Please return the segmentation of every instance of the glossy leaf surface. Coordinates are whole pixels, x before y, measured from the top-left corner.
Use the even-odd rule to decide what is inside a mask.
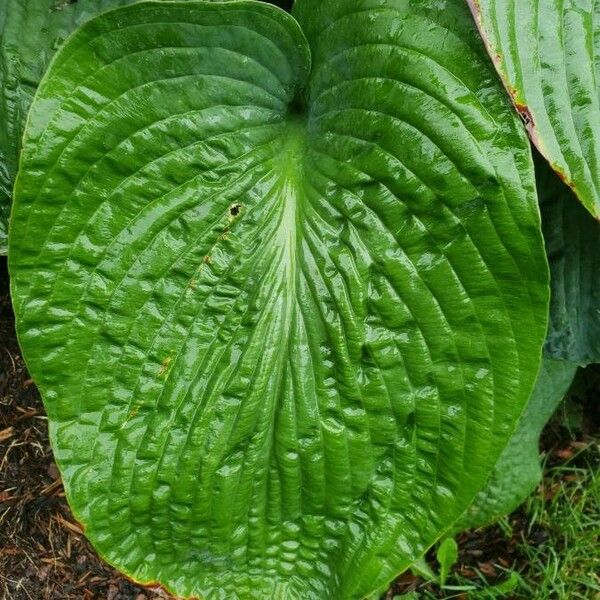
[[[600,362],[600,226],[575,199],[571,190],[563,184],[541,159],[536,164],[536,176],[542,216],[543,230],[551,272],[551,298],[550,321],[546,353],[553,358],[571,361],[582,366]]]
[[[496,465],[486,488],[477,495],[473,503],[455,525],[456,532],[488,525],[513,512],[534,490],[541,480],[542,474],[539,455],[539,440],[543,429],[558,407],[569,389],[577,372],[577,364],[545,358],[533,393],[519,422],[516,430]]]
[[[49,412],[53,445],[73,510],[101,555],[138,580],[159,581],[179,594],[212,598],[361,599],[409,565],[453,523],[483,485],[533,387],[547,323],[548,281],[528,142],[486,58],[464,2],[350,1],[298,0],[293,17],[276,8],[255,2],[136,4],[105,15],[84,26],[59,52],[35,99],[26,132],[11,228],[10,266],[20,342]]]
[[[588,211],[600,219],[600,105],[598,79],[600,68],[600,46],[597,34],[600,24],[600,4],[582,0],[468,0],[494,63],[529,131],[531,138],[542,154],[575,192]]]
[[[27,114],[37,87],[53,55],[70,33],[83,23],[102,12],[131,3],[132,0],[33,0],[0,0],[0,254],[5,254],[7,248],[8,222],[14,179],[16,175],[22,135]]]

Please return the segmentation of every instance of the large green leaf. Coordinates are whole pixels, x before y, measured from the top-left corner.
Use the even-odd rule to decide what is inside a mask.
[[[572,191],[560,181],[542,159],[536,161],[536,177],[542,216],[543,230],[551,271],[551,296],[550,323],[546,351],[549,356],[573,362],[583,366],[600,361],[600,223],[591,218],[587,212],[573,197]]]
[[[8,219],[14,179],[16,174],[22,135],[26,117],[36,89],[54,53],[74,29],[91,18],[109,9],[128,4],[134,0],[0,0],[0,254],[5,254],[7,247]]]
[[[600,26],[600,3],[584,0],[468,0],[494,63],[529,131],[531,138],[542,154],[573,190],[591,214],[600,219],[600,105],[598,79],[600,71],[600,46],[597,42],[597,33]]]
[[[528,141],[492,71],[462,0],[411,3],[407,0],[298,0],[294,18],[275,7],[254,2],[135,4],[86,23],[57,55],[38,92],[28,121],[12,219],[9,257],[18,330],[25,357],[48,409],[52,442],[74,513],[99,551],[109,561],[142,582],[157,580],[181,595],[193,594],[216,598],[360,599],[402,570],[448,529],[484,484],[534,386],[547,324],[548,280]]]
[[[536,386],[514,433],[504,450],[490,477],[486,488],[479,493],[470,507],[455,525],[455,531],[481,527],[497,521],[500,517],[509,514],[525,501],[541,480],[542,474],[539,456],[539,439],[544,427],[554,413],[570,387],[577,371],[577,364],[545,358]]]

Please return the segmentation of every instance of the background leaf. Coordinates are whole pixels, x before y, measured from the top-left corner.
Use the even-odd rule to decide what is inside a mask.
[[[597,72],[600,66],[600,47],[595,41],[600,21],[600,4],[577,0],[525,2],[521,0],[468,0],[492,59],[529,131],[531,138],[541,153],[574,191],[588,211],[598,219],[600,215],[600,104]]]
[[[600,362],[600,225],[576,202],[571,190],[561,182],[543,160],[537,159],[536,164],[536,175],[545,241],[551,272],[551,297],[550,322],[546,352],[552,358],[566,360],[583,366]]]
[[[159,581],[179,594],[227,598],[360,599],[384,585],[436,541],[481,489],[532,390],[547,325],[548,280],[528,142],[487,61],[464,2],[369,2],[300,0],[294,8],[312,51],[292,17],[270,6],[253,2],[136,4],[105,15],[83,26],[59,52],[38,92],[28,121],[12,219],[9,258],[18,331],[27,363],[45,398],[53,445],[74,513],[101,554],[139,581]]]
[[[440,566],[439,583],[441,587],[445,586],[449,574],[452,568],[456,563],[458,559],[458,547],[456,542],[451,536],[442,541],[436,553],[436,558]]]

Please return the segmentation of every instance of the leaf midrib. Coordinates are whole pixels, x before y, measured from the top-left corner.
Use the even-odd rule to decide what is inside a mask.
[[[282,152],[275,160],[274,169],[279,172],[280,180],[280,200],[283,204],[282,213],[277,235],[275,238],[282,247],[284,258],[284,264],[290,302],[295,296],[299,255],[298,248],[300,223],[299,222],[299,213],[302,201],[302,183],[304,175],[305,127],[300,118],[294,116],[289,118],[285,134]]]

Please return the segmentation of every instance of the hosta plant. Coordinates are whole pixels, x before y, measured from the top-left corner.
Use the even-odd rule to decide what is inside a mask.
[[[48,411],[52,443],[72,509],[100,554],[135,580],[161,584],[182,597],[358,600],[383,587],[449,531],[485,486],[535,387],[547,330],[550,287],[530,148],[526,133],[486,53],[464,0],[296,0],[292,13],[254,0],[133,3],[103,14],[79,27],[58,50],[35,95],[25,130],[10,225],[9,267],[20,344]]]

